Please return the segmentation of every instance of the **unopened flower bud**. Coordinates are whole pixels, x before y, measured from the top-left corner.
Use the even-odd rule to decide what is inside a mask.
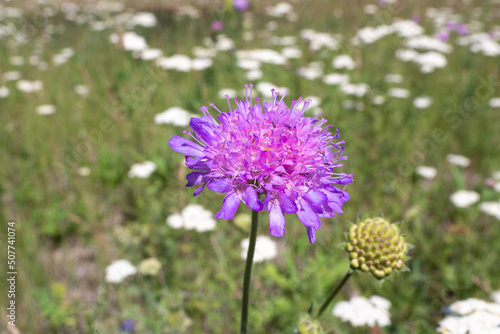
[[[400,235],[399,227],[395,224],[391,224],[385,219],[381,217],[366,218],[350,227],[347,236],[348,242],[345,248],[350,256],[350,265],[352,270],[359,270],[363,272],[369,272],[378,279],[383,279],[391,275],[394,271],[398,271],[404,268],[404,261],[407,257],[408,246],[405,242],[404,237]]]

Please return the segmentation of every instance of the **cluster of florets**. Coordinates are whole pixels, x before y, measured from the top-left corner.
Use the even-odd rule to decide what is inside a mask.
[[[332,133],[328,131],[331,126],[321,127],[327,122],[324,118],[304,116],[304,112],[311,101],[302,102],[302,98],[292,102],[289,108],[276,91],[272,90],[272,101],[261,103],[258,98],[252,101],[250,85],[250,92],[245,101],[235,101],[237,107],[226,112],[222,112],[211,104],[219,113],[215,119],[205,106],[199,110],[203,111],[204,117],[190,119],[190,130],[185,131],[194,141],[175,136],[169,142],[174,150],[186,155],[186,165],[195,171],[187,175],[187,186],[200,186],[193,194],[198,195],[205,187],[213,191],[226,194],[222,206],[222,210],[216,214],[215,218],[232,219],[241,201],[255,211],[269,211],[270,234],[281,238],[285,232],[285,213],[295,213],[306,228],[310,242],[314,242],[321,223],[320,218],[332,218],[336,212],[342,213],[342,206],[349,198],[348,192],[334,186],[352,183],[353,174],[336,173],[335,169],[342,166],[341,160],[345,160],[344,151],[344,141],[339,139],[339,131]]]
[[[393,271],[398,271],[405,268],[403,261],[407,259],[408,244],[406,244],[404,238],[400,235],[400,231],[398,225],[389,223],[387,220],[381,217],[366,218],[360,222],[351,226],[347,237],[348,241],[345,247],[346,251],[350,254],[350,265],[352,270],[359,270],[363,272],[369,272],[378,279],[383,279],[390,275]]]

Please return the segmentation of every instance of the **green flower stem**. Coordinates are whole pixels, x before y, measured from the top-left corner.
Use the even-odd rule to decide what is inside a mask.
[[[327,307],[331,302],[337,294],[349,279],[352,275],[354,271],[353,270],[349,270],[342,280],[336,287],[322,305],[318,312],[315,318],[319,318],[323,313]]]
[[[241,327],[240,334],[246,334],[247,332],[249,302],[250,286],[252,266],[253,262],[254,255],[257,236],[258,220],[258,211],[252,211],[252,218],[251,227],[248,250],[245,268],[243,287],[242,311],[241,314]]]

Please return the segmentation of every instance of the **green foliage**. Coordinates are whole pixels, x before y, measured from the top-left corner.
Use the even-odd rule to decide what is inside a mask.
[[[0,100],[0,161],[1,217],[16,220],[19,233],[19,328],[22,333],[116,332],[124,319],[133,318],[138,333],[234,333],[238,323],[244,262],[240,257],[240,241],[249,236],[245,215],[231,222],[218,221],[216,230],[202,234],[169,228],[164,219],[194,202],[214,212],[220,211],[223,195],[207,192],[193,199],[193,190],[185,188],[183,157],[170,149],[166,143],[172,135],[182,135],[183,128],[153,124],[154,115],[176,105],[200,115],[198,108],[213,101],[220,109],[226,108],[226,100],[216,97],[221,88],[243,89],[245,71],[237,67],[234,52],[219,52],[209,70],[188,73],[165,71],[118,48],[108,41],[113,30],[90,31],[88,26],[67,22],[58,14],[50,19],[54,29],[62,25],[64,31],[50,36],[39,49],[36,43],[44,36],[41,32],[28,43],[12,49],[9,43],[0,43],[0,72],[19,70],[25,79],[44,81],[44,90],[28,95],[17,90],[14,82],[0,82],[11,90],[9,97]],[[456,44],[445,68],[422,75],[414,64],[394,60],[395,49],[403,48],[401,38],[390,34],[375,44],[357,50],[347,43],[359,27],[391,23],[393,19],[422,15],[433,2],[410,2],[386,22],[365,14],[359,4],[318,1],[293,2],[298,22],[269,17],[260,6],[252,4],[254,40],[243,41],[242,15],[224,8],[203,8],[200,19],[177,18],[172,10],[157,8],[158,27],[138,30],[153,48],[160,48],[165,55],[188,54],[210,36],[209,22],[224,19],[225,34],[236,41],[237,48],[279,48],[269,42],[269,36],[296,36],[304,57],[283,66],[262,64],[263,81],[290,88],[288,100],[301,96],[319,96],[324,117],[340,131],[348,158],[341,171],[355,174],[355,182],[347,187],[351,199],[334,219],[324,219],[315,244],[310,246],[303,226],[294,215],[286,215],[286,236],[276,240],[280,254],[271,262],[254,264],[250,314],[252,333],[291,333],[312,302],[317,306],[350,266],[339,245],[350,222],[367,212],[371,217],[381,211],[392,221],[404,221],[405,239],[415,245],[408,266],[412,270],[381,286],[367,275],[355,275],[335,301],[346,299],[357,293],[367,296],[377,294],[391,301],[392,326],[382,330],[387,333],[433,333],[441,316],[438,310],[455,300],[473,297],[487,298],[488,285],[498,290],[499,221],[478,211],[477,207],[457,211],[449,202],[449,195],[458,189],[475,189],[484,201],[499,201],[498,193],[483,184],[484,179],[500,169],[499,109],[490,109],[487,98],[476,98],[476,89],[491,79],[498,97],[499,59],[472,53]],[[412,97],[428,94],[434,101],[428,109],[414,109],[410,99],[387,98],[384,105],[372,105],[371,97],[348,97],[336,86],[325,85],[320,79],[309,81],[296,75],[297,68],[321,59],[325,64],[325,73],[338,72],[329,65],[335,55],[350,53],[359,65],[350,74],[353,82],[364,82],[371,86],[374,94],[385,94],[392,85],[383,80],[387,73],[401,73],[405,79],[400,86],[409,89]],[[157,277],[133,276],[120,285],[104,283],[105,268],[113,259],[126,258],[134,264],[154,255],[163,265]],[[345,35],[341,50],[312,51],[296,32],[301,27]],[[126,175],[132,164],[148,160],[155,162],[159,169],[148,179],[131,179]],[[354,328],[326,314],[320,321],[332,333],[370,333],[369,328]],[[450,168],[444,157],[449,153],[464,154],[474,162],[468,169]],[[432,181],[420,178],[413,172],[418,165],[436,166],[439,175]],[[65,47],[72,47],[76,54],[60,67],[50,63],[53,56]],[[28,58],[36,54],[49,64],[44,72],[28,64]],[[55,104],[57,112],[43,117],[35,113],[36,105]],[[347,100],[364,103],[364,110],[344,110],[341,105]],[[85,83],[91,91],[87,99],[76,94],[72,88]],[[10,65],[9,57],[20,55],[27,61],[23,66]],[[258,234],[268,234],[267,216],[262,214]],[[423,20],[427,35],[435,33],[430,20]],[[265,29],[269,21],[279,22],[272,34]],[[90,167],[90,176],[80,176],[79,167]],[[72,298],[69,291],[76,290],[85,298]],[[338,8],[344,11],[342,18],[332,16]],[[248,214],[250,210],[242,205],[238,214]],[[481,1],[486,17],[491,8]]]

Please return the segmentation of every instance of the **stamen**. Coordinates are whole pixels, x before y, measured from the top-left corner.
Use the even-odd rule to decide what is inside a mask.
[[[223,113],[217,108],[213,102],[209,104],[211,105],[209,106],[211,106],[215,109],[221,114]]]

